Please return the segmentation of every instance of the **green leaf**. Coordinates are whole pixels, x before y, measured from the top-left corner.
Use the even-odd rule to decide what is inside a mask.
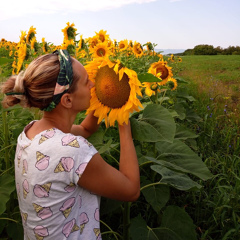
[[[4,174],[0,176],[0,210],[0,216],[6,209],[6,204],[9,200],[10,199],[10,195],[15,189],[14,176],[8,174]]]
[[[139,215],[138,216],[132,219],[131,220],[130,229],[130,233],[131,239],[145,240],[148,239],[148,231],[147,224],[143,218]]]
[[[191,121],[195,121],[198,122],[202,120],[202,118],[198,115],[197,114],[193,109],[186,109],[186,119]]]
[[[146,73],[142,74],[138,74],[138,78],[141,83],[146,82],[161,82],[162,80],[150,73]]]
[[[142,192],[146,200],[152,207],[157,214],[159,213],[161,209],[165,206],[168,201],[170,197],[170,191],[168,186],[164,185],[153,185],[149,184],[149,186],[143,189]]]
[[[175,188],[179,190],[186,191],[195,188],[200,189],[201,187],[201,185],[190,179],[187,175],[173,171],[167,168],[163,167],[159,165],[152,165],[151,167],[154,171],[158,173],[162,176],[161,183],[165,183],[170,185]]]
[[[201,158],[194,152],[185,144],[179,140],[175,139],[172,144],[170,144],[166,142],[156,143],[156,148],[159,153],[159,155],[156,162],[153,158],[152,160],[157,163],[170,169],[182,172],[190,173],[197,176],[203,180],[211,179],[212,175],[209,170],[203,162]]]
[[[176,127],[176,123],[175,125],[174,119],[169,111],[165,108],[159,105],[151,104],[146,106],[140,119],[137,120],[133,118],[131,118],[132,131],[133,137],[134,139],[145,142],[156,142],[161,141],[172,142],[174,138]]]
[[[182,78],[180,77],[175,77],[175,79],[176,79],[178,84],[181,83],[187,83],[188,85],[188,82]]]
[[[177,102],[174,106],[174,108],[178,115],[178,118],[181,120],[185,119],[186,115],[186,110],[182,104],[178,103]]]
[[[24,237],[23,231],[23,227],[22,224],[17,223],[13,222],[9,222],[7,228],[7,232],[9,239],[11,236],[11,239],[18,240],[22,240]]]
[[[164,212],[163,213],[161,228],[165,228],[170,229],[182,240],[197,240],[197,238],[195,230],[195,225],[194,225],[192,220],[188,214],[183,209],[176,206],[168,206]],[[168,236],[164,233],[162,236],[161,240],[169,240]]]
[[[174,232],[169,228],[160,228],[162,227],[154,228],[150,228],[145,221],[139,214],[138,216],[132,219],[131,218],[130,233],[131,239],[144,240],[163,240],[161,239],[170,240],[184,240],[181,238]],[[188,238],[184,239],[185,240]]]
[[[134,139],[137,140],[145,142],[156,142],[161,141],[162,137],[160,133],[151,125],[150,124],[143,121],[139,121],[133,118],[131,118],[130,121],[131,121],[132,133]]]
[[[181,139],[185,140],[189,138],[196,138],[199,136],[197,135],[193,132],[189,130],[189,129],[184,126],[180,125],[177,125],[175,136],[175,139]]]
[[[189,95],[186,89],[179,89],[177,92],[177,96],[178,98],[182,98],[186,99],[191,102],[196,101],[196,99],[192,96]]]

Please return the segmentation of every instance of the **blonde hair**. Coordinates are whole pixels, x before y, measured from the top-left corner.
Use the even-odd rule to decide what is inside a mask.
[[[48,106],[52,100],[57,79],[60,69],[60,65],[57,54],[47,54],[39,57],[32,61],[24,72],[23,71],[16,75],[11,76],[2,86],[1,89],[3,93],[14,92],[21,93],[25,95],[6,95],[3,100],[2,104],[5,108],[19,104],[24,107],[34,107],[42,109]],[[76,84],[79,77],[73,72],[73,81],[68,91],[70,93],[76,91]]]

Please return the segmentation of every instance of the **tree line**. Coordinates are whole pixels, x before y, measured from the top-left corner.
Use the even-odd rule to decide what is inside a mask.
[[[197,45],[192,49],[188,49],[183,52],[183,55],[240,55],[240,46],[230,46],[227,48],[225,48],[225,49],[219,46],[217,47],[213,47],[213,45],[201,44],[202,45]]]

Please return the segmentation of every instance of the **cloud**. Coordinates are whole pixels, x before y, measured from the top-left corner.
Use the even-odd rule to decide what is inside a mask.
[[[11,0],[6,0],[1,3],[0,14],[0,20],[6,20],[12,18],[18,17],[25,16],[29,14],[40,14],[38,15],[48,14],[69,12],[84,11],[96,11],[107,10],[121,7],[126,5],[133,4],[142,4],[156,1],[158,0],[72,0],[70,5],[69,1],[63,0],[43,0],[39,1],[23,0],[19,1]]]

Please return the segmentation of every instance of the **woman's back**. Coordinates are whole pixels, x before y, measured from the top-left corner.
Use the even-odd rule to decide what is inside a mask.
[[[24,229],[26,239],[88,239],[101,239],[99,224],[99,205],[100,197],[78,186],[77,183],[86,166],[93,156],[97,151],[87,140],[82,137],[77,137],[71,134],[66,134],[55,128],[43,131],[35,136],[32,140],[28,139],[25,133],[30,126],[35,122],[31,122],[24,130],[18,139],[17,149],[15,159],[15,169],[17,190]]]

